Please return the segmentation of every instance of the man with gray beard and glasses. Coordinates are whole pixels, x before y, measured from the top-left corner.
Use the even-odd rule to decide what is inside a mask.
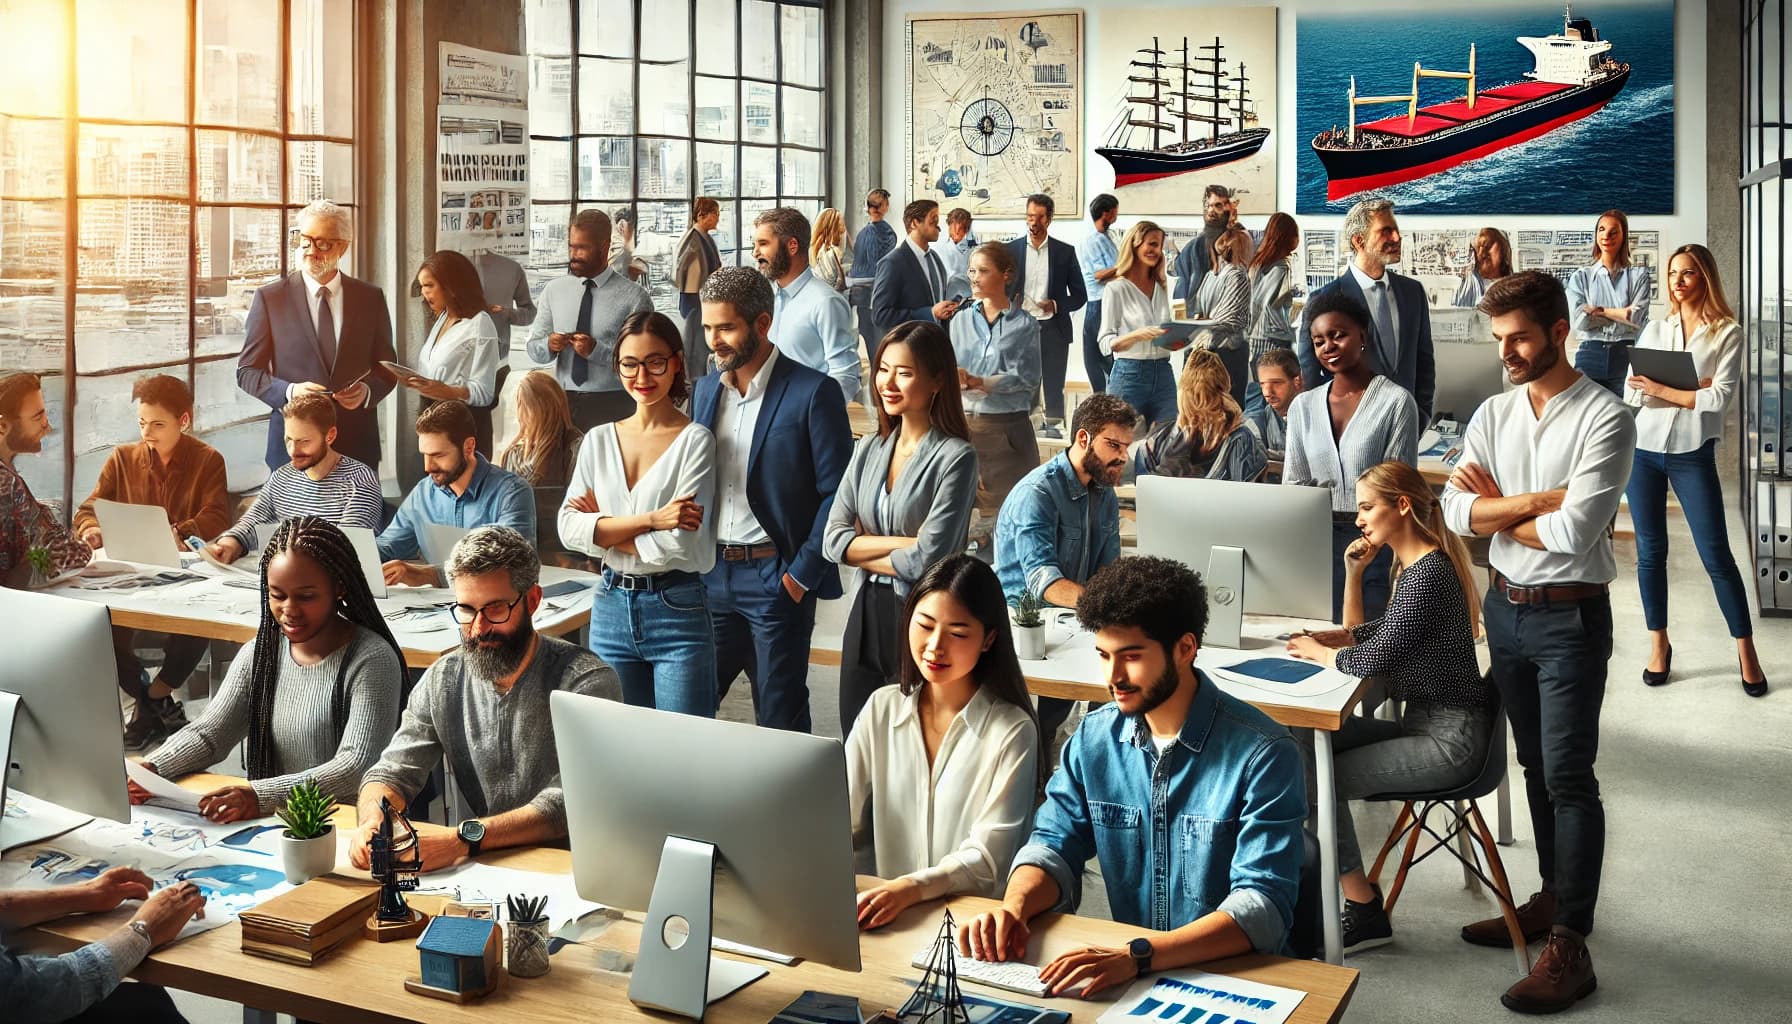
[[[549,693],[561,690],[621,701],[620,683],[614,670],[584,648],[534,632],[532,617],[542,600],[538,552],[520,533],[507,527],[487,526],[470,531],[453,549],[445,570],[455,599],[448,609],[461,629],[461,647],[431,665],[411,694],[398,731],[375,766],[364,775],[358,801],[358,829],[351,846],[351,862],[360,869],[369,867],[369,841],[380,824],[383,798],[402,811],[417,795],[440,759],[453,777],[461,809],[472,814],[453,829],[415,821],[424,871],[444,870],[492,849],[549,843],[566,835],[564,804],[549,707]]]

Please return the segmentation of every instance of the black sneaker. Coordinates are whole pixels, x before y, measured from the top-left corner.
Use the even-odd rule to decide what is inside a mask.
[[[170,695],[155,701],[155,711],[162,724],[166,735],[171,735],[188,725],[190,721],[184,712],[184,706]]]
[[[159,703],[143,697],[135,702],[132,718],[124,729],[123,738],[124,750],[135,753],[143,751],[170,734],[161,716]]]
[[[1373,901],[1366,903],[1359,903],[1345,899],[1341,914],[1343,934],[1342,938],[1344,953],[1356,953],[1390,944],[1393,936],[1390,919],[1384,909],[1380,892],[1377,887]]]

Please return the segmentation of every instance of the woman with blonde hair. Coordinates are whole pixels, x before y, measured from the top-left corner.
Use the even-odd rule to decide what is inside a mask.
[[[1689,352],[1700,386],[1691,390],[1676,389],[1638,373],[1628,377],[1625,400],[1636,408],[1637,443],[1626,495],[1636,531],[1638,579],[1652,650],[1642,676],[1647,686],[1667,683],[1673,654],[1667,631],[1667,569],[1666,496],[1670,485],[1679,502],[1737,649],[1743,689],[1749,696],[1764,696],[1768,687],[1753,641],[1746,590],[1729,542],[1715,448],[1742,377],[1742,334],[1724,294],[1713,255],[1704,245],[1690,244],[1676,248],[1667,267],[1671,314],[1664,320],[1648,323],[1636,347]]]
[[[576,465],[584,435],[574,426],[566,394],[551,372],[534,370],[520,377],[515,393],[518,421],[517,432],[500,454],[499,463],[502,468],[516,474],[536,489],[537,541],[544,563],[585,565],[584,557],[571,555],[558,542],[558,511]]]
[[[1348,675],[1383,677],[1391,698],[1404,703],[1396,721],[1351,716],[1334,736],[1334,758],[1345,951],[1358,951],[1388,943],[1393,936],[1379,890],[1367,881],[1346,802],[1380,792],[1445,790],[1469,782],[1483,766],[1493,729],[1498,700],[1479,669],[1474,646],[1480,623],[1471,560],[1463,540],[1446,526],[1441,505],[1419,470],[1405,463],[1390,460],[1370,467],[1356,479],[1357,525],[1363,535],[1347,550],[1348,575],[1342,629],[1294,636],[1286,646],[1291,656],[1335,667]],[[1383,547],[1393,552],[1394,589],[1384,617],[1363,622],[1362,571]]]
[[[1155,429],[1135,450],[1135,473],[1253,482],[1259,479],[1267,465],[1267,454],[1260,439],[1248,424],[1242,409],[1231,394],[1230,376],[1218,352],[1202,350],[1191,352],[1178,381],[1178,418]]]
[[[818,217],[814,226],[811,242],[810,263],[815,275],[838,291],[844,292],[846,288],[846,263],[845,250],[846,224],[839,210],[831,207],[823,210]]]
[[[1213,242],[1211,269],[1201,282],[1190,308],[1192,318],[1208,321],[1212,324],[1200,337],[1198,347],[1218,352],[1230,376],[1233,398],[1242,406],[1245,399],[1245,381],[1251,368],[1245,333],[1251,310],[1251,283],[1246,269],[1251,255],[1251,240],[1246,230],[1234,225],[1221,233]]]
[[[1172,419],[1175,414],[1174,378],[1169,365],[1171,351],[1152,343],[1165,333],[1161,325],[1170,320],[1170,296],[1163,253],[1164,230],[1150,220],[1140,220],[1129,228],[1120,246],[1114,277],[1104,286],[1098,347],[1102,355],[1111,355],[1116,359],[1108,377],[1107,392],[1124,400],[1139,414],[1141,430]]]

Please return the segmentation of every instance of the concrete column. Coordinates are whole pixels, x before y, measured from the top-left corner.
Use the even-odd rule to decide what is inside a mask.
[[[884,87],[884,0],[831,0],[827,11],[829,68],[827,98],[830,126],[829,201],[844,213],[851,236],[867,221],[861,200],[868,190],[881,185],[885,129],[881,99]]]

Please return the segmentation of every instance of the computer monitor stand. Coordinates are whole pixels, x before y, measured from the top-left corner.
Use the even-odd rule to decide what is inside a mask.
[[[668,835],[650,899],[629,992],[632,1003],[701,1021],[707,1006],[768,973],[765,968],[712,957],[714,881],[718,849],[712,844]]]
[[[1203,643],[1210,646],[1236,649],[1240,647],[1245,603],[1245,549],[1237,547],[1215,545],[1210,550],[1209,566],[1204,579],[1209,608]]]

